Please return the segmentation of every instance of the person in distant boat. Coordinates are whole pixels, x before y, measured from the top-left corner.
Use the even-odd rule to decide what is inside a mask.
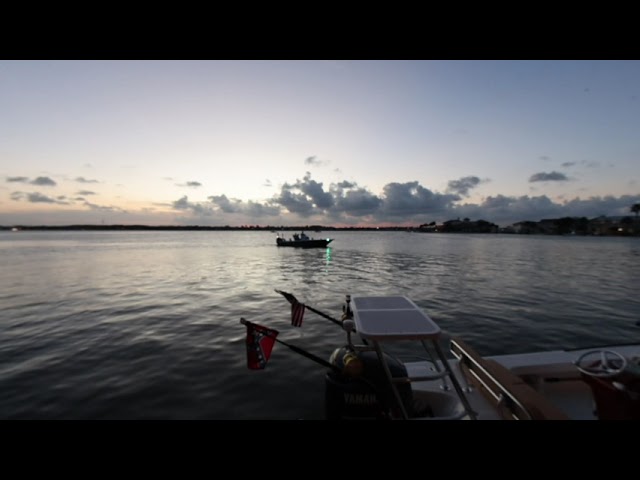
[[[302,231],[300,237],[301,240],[307,240],[310,238],[303,232],[305,231]]]
[[[296,233],[294,234],[293,235],[293,239],[296,241],[300,240],[299,239],[299,235]]]

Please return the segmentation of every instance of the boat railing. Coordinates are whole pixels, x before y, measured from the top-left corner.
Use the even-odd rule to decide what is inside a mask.
[[[503,418],[519,420],[534,420],[569,419],[564,413],[532,388],[522,379],[495,361],[481,358],[472,348],[460,339],[451,338],[451,351],[458,360],[461,372],[466,379],[471,381],[500,412]]]

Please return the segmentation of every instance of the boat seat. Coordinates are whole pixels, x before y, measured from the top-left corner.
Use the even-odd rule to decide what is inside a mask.
[[[453,337],[451,341],[451,351],[460,361],[460,370],[471,383],[482,392],[485,396],[499,411],[502,417],[506,419],[561,420],[569,420],[568,416],[561,410],[529,385],[522,379],[496,361],[482,358],[474,349],[460,339]]]

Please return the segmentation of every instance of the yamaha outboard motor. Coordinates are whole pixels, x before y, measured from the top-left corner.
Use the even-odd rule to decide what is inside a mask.
[[[334,351],[330,358],[330,363],[340,369],[340,373],[331,369],[326,375],[325,404],[325,417],[330,420],[345,419],[376,419],[401,418],[399,407],[382,365],[375,351],[362,351],[358,352],[349,347],[342,347]],[[413,399],[411,386],[409,382],[395,384],[405,409],[410,417],[413,415]],[[393,378],[407,377],[407,371],[404,365],[393,357],[385,354],[385,359]]]

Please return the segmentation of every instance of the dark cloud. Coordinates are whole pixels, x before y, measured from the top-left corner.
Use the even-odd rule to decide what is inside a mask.
[[[64,195],[59,195],[55,197],[51,197],[42,194],[38,192],[32,192],[30,193],[17,191],[11,193],[10,198],[14,201],[25,201],[31,203],[47,203],[61,205],[70,205],[74,203],[74,199],[69,198]]]
[[[317,158],[319,157],[315,156],[310,156],[305,159],[305,165],[309,165],[318,167],[328,165],[330,162],[327,160],[322,160]]]
[[[106,212],[108,212],[128,213],[127,211],[122,209],[118,207],[110,206],[106,206],[94,204],[86,201],[85,200],[84,205],[85,206],[91,210]]]
[[[211,202],[219,207],[223,212],[228,213],[237,213],[242,211],[241,204],[242,202],[239,200],[230,200],[224,195],[219,196],[212,196],[208,197]]]
[[[41,186],[55,186],[56,182],[55,181],[48,177],[37,177],[37,178],[29,182],[31,184]]]
[[[69,202],[60,202],[60,201],[37,192],[27,193],[26,198],[27,202],[36,203],[55,203],[64,205]]]
[[[449,182],[447,190],[443,193],[430,190],[416,181],[403,183],[391,182],[378,195],[350,180],[327,184],[314,180],[308,171],[303,178],[291,183],[285,183],[274,197],[265,202],[246,201],[230,198],[223,194],[209,196],[206,201],[191,202],[186,195],[168,204],[157,204],[180,212],[173,221],[180,222],[197,222],[223,225],[260,224],[276,221],[285,224],[308,221],[330,224],[419,224],[432,221],[440,222],[457,218],[483,219],[505,226],[521,221],[568,216],[629,215],[629,206],[640,202],[640,195],[616,197],[610,196],[568,200],[562,199],[553,201],[547,196],[533,194],[515,197],[501,195],[489,196],[479,203],[463,203],[464,196],[484,181],[474,176],[463,177]],[[82,190],[75,193],[79,197],[49,196],[38,193],[12,192],[10,198],[14,201],[63,205],[76,204],[91,210],[128,213],[128,218],[137,215],[113,206],[98,205],[86,201],[85,196],[94,195],[92,191]],[[568,180],[565,175],[557,172],[546,173],[542,172],[531,177],[532,182]],[[27,177],[7,177],[23,183],[29,183]]]
[[[471,204],[457,205],[452,211],[454,217],[467,217],[475,219],[484,219],[502,225],[509,225],[519,221],[524,221],[526,220],[535,221],[560,215],[562,211],[562,205],[553,203],[546,195],[538,196],[525,196],[515,197],[500,195],[487,197],[481,204]]]
[[[35,193],[28,193],[26,196],[27,201],[33,203],[59,203],[59,202],[52,198],[41,194],[37,192],[33,192]]]
[[[331,193],[324,191],[323,184],[311,179],[311,174],[307,172],[302,181],[298,180],[292,185],[285,183],[281,189],[280,195],[274,199],[274,203],[285,207],[289,212],[298,214],[302,216],[308,216],[315,213],[327,213],[334,204],[334,199]]]
[[[568,181],[569,179],[565,174],[558,172],[554,171],[549,173],[542,172],[534,174],[529,178],[529,182],[552,181]]]
[[[468,177],[463,177],[457,180],[452,180],[448,182],[448,186],[447,191],[456,194],[464,196],[469,196],[469,191],[481,183],[480,177],[472,176],[466,176]]]
[[[75,178],[75,181],[81,183],[99,183],[99,181],[98,180],[90,179],[85,179],[85,178],[81,176]]]
[[[330,208],[333,204],[333,197],[329,192],[325,192],[323,188],[323,184],[312,180],[310,174],[307,172],[302,182],[297,182],[296,187],[298,188],[311,199],[313,203],[316,207],[324,210]]]
[[[196,188],[201,186],[203,185],[199,182],[195,181],[188,181],[184,184],[175,184],[178,186],[185,187],[189,187]]]
[[[382,196],[378,196],[350,181],[344,181],[330,185],[329,191],[325,191],[322,184],[311,179],[308,172],[302,181],[298,180],[295,184],[285,184],[282,188],[280,194],[273,199],[274,203],[283,207],[291,213],[304,218],[314,215],[327,215],[332,219],[339,219],[347,221],[351,218],[374,221],[386,221],[408,219],[421,214],[443,212],[450,208],[452,203],[460,199],[460,195],[435,193],[414,182],[402,183],[391,183],[386,185]]]
[[[544,161],[549,161],[550,159],[550,157],[545,155],[541,156],[538,158]]]
[[[417,214],[431,214],[445,211],[451,208],[453,202],[460,200],[460,196],[455,194],[445,194],[435,193],[428,189],[421,186],[418,182],[397,183],[389,183],[384,188],[384,200],[382,206],[382,212],[388,215],[401,216],[405,215],[410,216]]]
[[[567,168],[576,165],[576,162],[565,162],[561,164],[561,166]]]
[[[631,204],[640,202],[640,195],[625,195],[618,197],[611,196],[599,197],[590,197],[586,199],[575,199],[561,203],[555,203],[545,195],[532,197],[528,196],[512,197],[498,195],[494,197],[489,197],[479,205],[467,204],[458,206],[451,212],[453,217],[483,218],[503,226],[507,226],[520,221],[538,221],[545,218],[582,217],[592,218],[602,215],[610,216],[627,215]]]
[[[33,180],[29,181],[29,177],[20,176],[15,177],[7,177],[7,182],[11,182],[28,183],[33,185],[44,186],[54,186],[58,184],[52,179],[48,177],[38,177]]]
[[[588,168],[596,168],[600,167],[600,163],[595,161],[591,161],[583,160],[580,164]]]
[[[276,216],[280,215],[281,211],[279,206],[249,201],[243,209],[243,212],[250,216],[254,218],[259,218],[265,216]]]
[[[382,199],[363,188],[359,188],[355,183],[345,181],[332,186],[332,192],[334,196],[334,207],[332,211],[335,217],[338,214],[359,217],[377,214],[382,204]]]
[[[58,196],[57,198],[53,198],[42,194],[38,192],[26,193],[28,192],[11,192],[10,198],[14,201],[26,201],[30,203],[47,203],[63,205],[69,205],[70,203],[65,196]]]
[[[184,196],[177,200],[172,203],[172,207],[177,210],[189,211],[193,214],[197,216],[210,216],[213,214],[213,210],[211,206],[208,206],[197,203],[189,202],[187,196]]]
[[[191,181],[190,182],[182,183],[176,183],[177,188],[178,187],[182,187],[197,188],[202,186],[201,182]],[[168,180],[168,178],[165,178],[165,180]]]
[[[285,183],[282,188],[280,194],[274,201],[285,208],[290,212],[305,217],[315,213],[312,201],[305,195],[291,192],[291,186]]]
[[[280,207],[250,201],[246,202],[235,199],[230,199],[225,195],[207,197],[210,203],[189,202],[188,197],[184,196],[178,200],[174,201],[171,205],[173,209],[190,212],[193,216],[204,217],[210,217],[221,212],[224,214],[240,214],[250,217],[255,220],[266,217],[280,215]]]

